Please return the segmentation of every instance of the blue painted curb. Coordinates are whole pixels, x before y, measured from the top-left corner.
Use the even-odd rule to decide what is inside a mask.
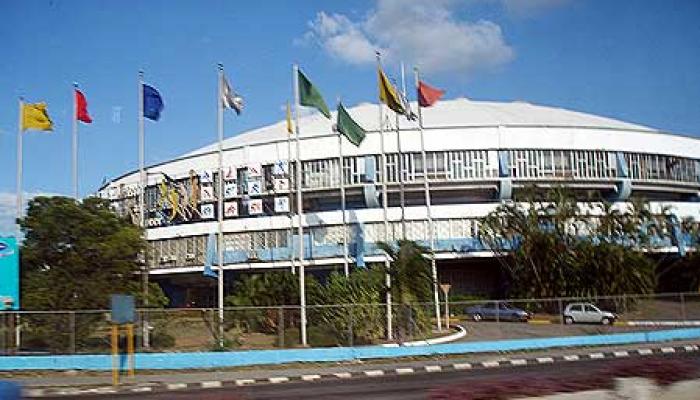
[[[468,342],[406,347],[390,347],[374,346],[298,349],[236,351],[228,352],[149,353],[136,353],[136,365],[138,369],[186,369],[213,368],[301,362],[330,362],[397,357],[508,351],[562,347],[643,343],[700,338],[700,327],[668,330],[597,335],[530,339],[519,339],[477,342]],[[0,371],[17,370],[111,370],[111,355],[57,355],[53,356],[0,356]]]

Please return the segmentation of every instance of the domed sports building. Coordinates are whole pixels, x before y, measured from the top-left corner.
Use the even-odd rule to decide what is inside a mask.
[[[307,272],[316,274],[385,260],[374,244],[380,241],[407,238],[434,248],[439,281],[452,283],[452,293],[494,293],[499,288],[500,270],[495,258],[477,239],[481,218],[522,189],[533,184],[543,187],[562,185],[586,198],[593,193],[618,202],[638,196],[669,207],[679,218],[700,217],[700,140],[599,116],[521,102],[503,103],[458,99],[438,102],[434,107],[422,109],[423,135],[417,123],[385,113],[380,137],[378,105],[362,104],[348,111],[368,133],[359,148],[344,139],[341,147],[332,122],[319,114],[302,117],[300,145],[304,263]],[[225,286],[229,291],[237,274],[291,269],[298,254],[295,169],[296,145],[288,134],[285,120],[272,125],[239,134],[224,141],[224,240]],[[176,306],[191,304],[206,306],[217,304],[211,280],[202,276],[209,235],[217,232],[218,144],[213,144],[172,160],[147,167],[145,196],[148,249],[146,262],[151,279],[159,282]],[[113,180],[100,189],[100,195],[111,200],[116,210],[139,220],[138,190],[139,173],[135,170]],[[682,240],[671,243],[662,251],[677,252],[685,244]],[[342,191],[345,195],[346,213],[343,219]]]

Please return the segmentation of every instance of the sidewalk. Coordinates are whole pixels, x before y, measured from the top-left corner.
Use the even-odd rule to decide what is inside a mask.
[[[515,366],[536,363],[547,363],[559,361],[572,361],[580,359],[599,359],[671,352],[698,351],[698,341],[681,341],[677,342],[637,344],[629,345],[557,349],[525,352],[474,354],[445,357],[425,357],[419,358],[374,360],[362,362],[340,363],[302,363],[287,365],[271,365],[217,370],[163,371],[136,371],[136,376],[132,378],[122,377],[121,384],[128,387],[170,386],[177,385],[183,387],[198,385],[205,388],[205,382],[236,382],[236,384],[246,384],[278,381],[282,382],[296,379],[305,380],[321,379],[321,375],[339,378],[361,375],[366,376],[383,375],[387,373],[396,373],[422,371],[430,372],[450,369],[487,368],[502,366]],[[38,388],[82,388],[111,386],[111,374],[102,372],[77,371],[59,372],[0,373],[0,380],[10,380],[21,384],[25,389]]]

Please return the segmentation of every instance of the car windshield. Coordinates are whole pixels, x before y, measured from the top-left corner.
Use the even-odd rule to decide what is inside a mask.
[[[600,310],[596,307],[592,305],[588,304],[590,305],[586,305],[586,311],[589,312],[600,312]]]

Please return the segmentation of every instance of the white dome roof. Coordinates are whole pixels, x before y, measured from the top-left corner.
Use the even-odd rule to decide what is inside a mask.
[[[435,106],[422,109],[424,126],[429,128],[456,127],[514,126],[527,127],[576,127],[631,130],[657,132],[657,130],[644,126],[599,116],[559,108],[536,105],[519,101],[507,103],[502,102],[476,101],[462,98],[437,102]],[[287,138],[286,121],[282,120],[274,124],[248,131],[229,138],[224,141],[224,148],[231,148],[283,139]],[[301,133],[302,137],[310,137],[331,134],[335,116],[334,111],[330,121],[317,112],[300,118]],[[348,110],[352,117],[367,131],[378,131],[378,109],[376,104],[362,103]],[[184,155],[189,156],[216,151],[217,144],[212,144]],[[401,116],[400,125],[402,129],[417,128],[417,123],[408,121]],[[392,126],[394,123],[393,112],[387,112],[384,107],[385,120],[390,115]],[[412,108],[416,110],[416,104],[412,102]]]

